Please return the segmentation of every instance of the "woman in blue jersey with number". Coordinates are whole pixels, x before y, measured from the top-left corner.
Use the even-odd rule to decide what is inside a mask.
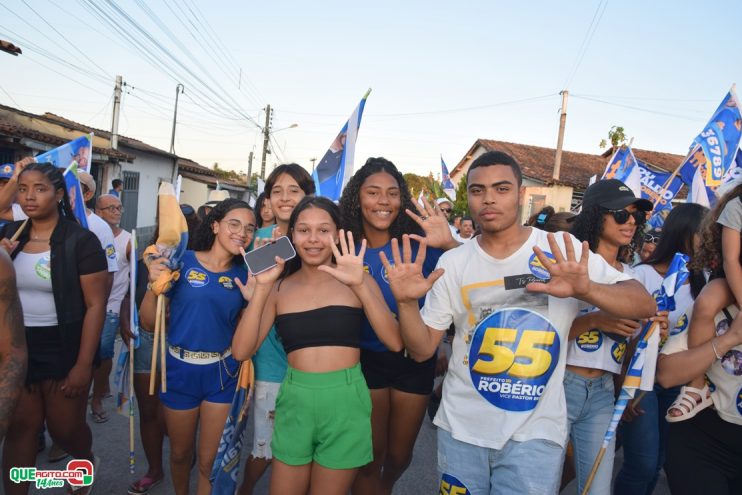
[[[211,492],[209,476],[235,389],[240,363],[231,357],[231,341],[245,302],[234,279],[246,280],[247,272],[240,252],[251,243],[255,231],[256,217],[246,202],[229,198],[217,204],[196,231],[193,248],[184,254],[180,276],[168,293],[170,322],[167,331],[168,344],[166,362],[167,392],[161,393],[170,445],[170,467],[175,494],[186,495],[189,491],[189,480],[197,428],[199,432],[198,449],[198,495],[205,495]],[[141,305],[140,315],[144,328],[154,328],[156,297],[149,288]],[[149,265],[150,282],[155,281],[166,268],[162,259],[155,259]]]
[[[436,356],[424,362],[417,362],[406,355],[405,351],[390,351],[377,337],[367,319],[363,327],[361,346],[361,366],[370,391],[373,405],[372,420],[374,460],[360,470],[353,487],[354,495],[391,493],[394,485],[410,463],[414,444],[422,422],[433,385],[436,363]],[[383,158],[369,158],[350,180],[344,190],[340,202],[344,220],[344,228],[352,233],[355,239],[366,239],[367,247],[364,257],[364,266],[378,284],[391,311],[396,315],[397,307],[379,256],[382,251],[391,259],[391,239],[396,238],[401,242],[402,234],[408,234],[418,240],[424,237],[429,247],[424,267],[425,276],[433,271],[443,251],[460,245],[453,238],[445,215],[426,201],[424,208],[415,206],[404,178],[393,163]],[[417,245],[412,250],[417,253]]]

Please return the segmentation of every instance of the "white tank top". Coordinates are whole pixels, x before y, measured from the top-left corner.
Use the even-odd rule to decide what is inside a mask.
[[[118,270],[114,274],[112,287],[107,306],[107,311],[119,314],[122,301],[128,291],[129,285],[129,263],[126,256],[128,242],[129,244],[132,235],[123,229],[114,239],[114,243],[116,254],[116,261]]]
[[[16,273],[17,285],[22,306],[25,326],[30,327],[54,326],[58,324],[56,309],[52,288],[50,258],[50,250],[42,253],[31,253],[19,252],[14,261],[14,266]]]

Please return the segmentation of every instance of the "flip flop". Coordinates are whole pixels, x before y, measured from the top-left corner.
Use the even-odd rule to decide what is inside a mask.
[[[108,421],[110,419],[107,412],[104,410],[97,412],[91,409],[90,414],[92,418],[95,423],[104,423]]]
[[[131,484],[128,489],[128,495],[142,495],[147,493],[156,486],[163,482],[164,476],[163,476],[158,479],[154,479],[146,475],[144,477],[137,481]]]

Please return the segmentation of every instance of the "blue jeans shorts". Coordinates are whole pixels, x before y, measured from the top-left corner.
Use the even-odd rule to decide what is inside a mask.
[[[231,355],[209,364],[193,364],[185,362],[173,356],[168,350],[166,358],[167,393],[160,392],[160,398],[163,404],[171,409],[180,410],[187,410],[199,407],[202,402],[223,403],[231,403],[235,394],[240,362],[233,359]]]
[[[151,373],[151,368],[152,354],[154,335],[153,333],[140,329],[139,347],[134,352],[134,373]],[[158,360],[157,370],[159,370],[159,362]]]
[[[541,495],[558,493],[561,479],[564,450],[560,445],[549,440],[537,439],[521,442],[509,440],[501,450],[477,446],[454,439],[448,431],[438,427],[438,469],[440,477],[440,493],[448,495],[459,494],[484,495],[507,494]]]
[[[120,320],[119,315],[112,312],[108,311],[106,315],[103,328],[101,332],[101,336],[99,350],[100,359],[103,360],[112,359],[114,355],[114,344],[117,332],[119,328]]]

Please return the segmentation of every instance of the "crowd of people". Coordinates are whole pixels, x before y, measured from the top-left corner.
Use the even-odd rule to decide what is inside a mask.
[[[53,442],[48,455],[51,462],[73,457],[99,465],[88,420],[104,423],[116,333],[127,343],[133,336],[129,317],[131,297],[140,311],[140,345],[134,355],[134,386],[148,471],[128,487],[129,494],[146,494],[165,479],[163,444],[169,442],[169,481],[175,494],[187,494],[194,475],[198,495],[211,493],[210,474],[235,391],[241,362],[252,359],[255,375],[250,414],[254,432],[237,493],[249,495],[271,465],[270,493],[389,494],[413,460],[413,449],[427,410],[436,427],[440,494],[556,493],[573,479],[592,494],[652,494],[663,468],[673,494],[739,493],[742,470],[742,321],[736,303],[742,296],[742,184],[728,186],[712,210],[690,203],[675,206],[659,230],[646,227],[653,205],[613,178],[588,186],[578,214],[547,207],[520,224],[523,177],[517,161],[497,150],[477,157],[466,172],[468,211],[456,212],[450,198],[414,201],[398,167],[384,158],[369,158],[350,179],[337,203],[315,195],[315,182],[299,164],[276,166],[254,206],[238,199],[226,199],[198,207],[180,205],[189,227],[189,244],[167,296],[166,390],[149,395],[153,341],[158,299],[152,287],[173,271],[164,257],[139,257],[129,233],[121,228],[121,182],[95,198],[96,183],[88,173],[80,173],[89,229],[76,222],[61,169],[28,159],[0,168],[0,408],[4,493],[27,494],[30,484],[9,479],[10,467],[34,465],[47,433]],[[651,383],[626,409],[618,434],[591,477],[641,327],[649,321],[658,329],[657,357],[646,358]],[[297,255],[257,274],[248,273],[244,254],[288,235]],[[658,311],[655,299],[676,253],[687,255],[689,276],[668,311]],[[129,293],[131,259],[137,260],[136,293]],[[623,447],[623,465],[615,466],[614,452]],[[71,490],[86,495],[92,486]]]

